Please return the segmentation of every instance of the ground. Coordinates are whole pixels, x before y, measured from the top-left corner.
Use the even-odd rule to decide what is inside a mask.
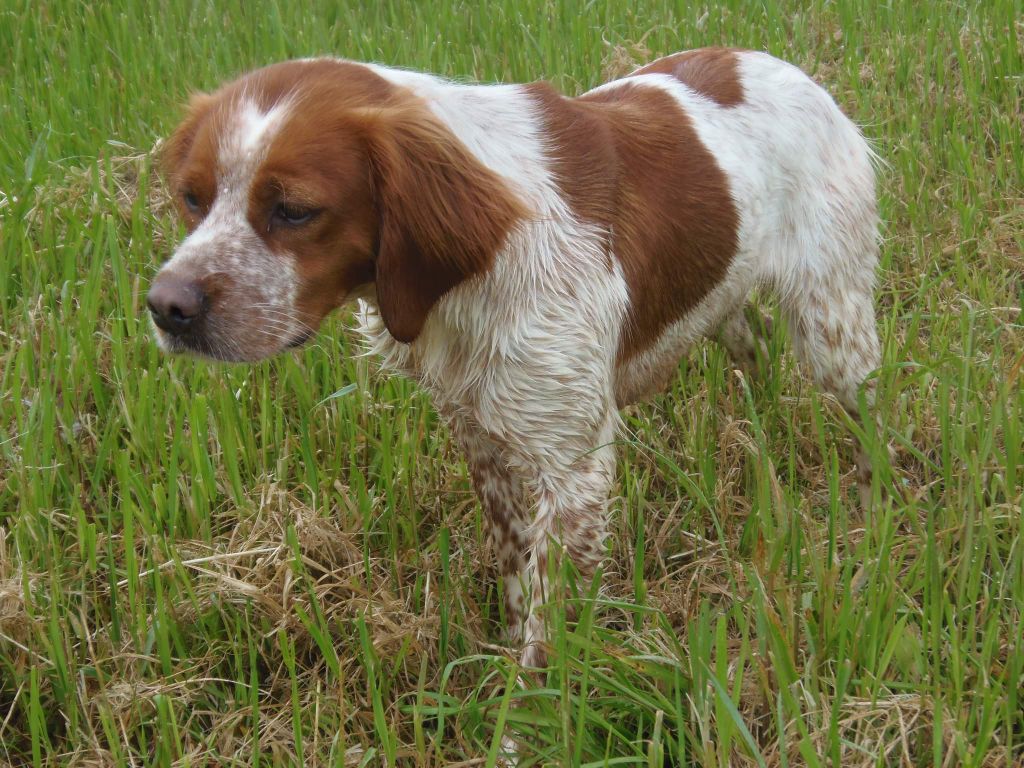
[[[5,2],[0,5],[0,375],[0,763],[47,765],[493,765],[503,729],[522,735],[524,765],[1020,765],[1024,759],[1024,538],[1021,512],[1024,445],[1022,32],[1018,1],[959,2],[545,3],[535,0],[383,2],[310,9],[303,4]],[[490,81],[547,80],[573,94],[659,54],[713,43],[767,50],[804,68],[859,122],[886,164],[880,174],[884,243],[877,298],[885,361],[877,375],[882,433],[867,435],[886,499],[865,513],[856,502],[847,418],[796,370],[778,323],[762,375],[741,374],[714,343],[693,350],[666,395],[626,412],[607,566],[597,589],[578,595],[577,623],[557,625],[555,668],[517,693],[515,653],[501,645],[498,587],[465,467],[425,397],[408,382],[384,379],[358,351],[341,313],[308,349],[250,368],[162,358],[151,339],[144,302],[147,285],[179,234],[153,163],[153,148],[174,126],[186,96],[258,64],[326,52]]]

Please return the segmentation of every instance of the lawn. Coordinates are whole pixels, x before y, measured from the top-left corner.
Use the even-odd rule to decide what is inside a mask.
[[[1019,0],[972,2],[568,2],[521,0],[307,4],[306,3],[0,1],[0,765],[493,765],[502,730],[521,735],[524,765],[997,766],[1024,763],[1024,317],[1023,13]],[[547,80],[575,94],[657,55],[711,43],[766,50],[804,68],[831,92],[885,159],[879,175],[884,238],[877,302],[885,362],[877,373],[881,433],[867,435],[878,463],[875,506],[857,505],[848,424],[837,404],[813,391],[776,333],[765,376],[743,376],[715,343],[692,350],[667,394],[625,412],[607,563],[595,588],[576,593],[577,622],[555,622],[553,669],[516,687],[516,653],[500,644],[499,586],[465,466],[425,396],[406,380],[384,378],[358,349],[345,312],[330,320],[313,346],[257,366],[229,366],[160,356],[151,337],[144,299],[150,280],[180,234],[159,178],[154,149],[175,125],[183,99],[247,69],[289,57],[329,53],[486,81]]]

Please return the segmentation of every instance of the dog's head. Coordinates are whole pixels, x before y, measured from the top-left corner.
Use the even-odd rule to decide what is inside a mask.
[[[414,341],[436,301],[463,280],[487,271],[512,226],[524,214],[520,203],[501,178],[480,163],[418,97],[359,64],[326,59],[283,63],[251,73],[213,93],[194,96],[184,120],[167,143],[163,158],[167,179],[189,233],[155,279],[147,298],[160,346],[168,351],[193,353],[224,360],[256,360],[300,344],[315,333],[324,317],[351,297],[363,296],[377,303],[388,331],[399,341]]]

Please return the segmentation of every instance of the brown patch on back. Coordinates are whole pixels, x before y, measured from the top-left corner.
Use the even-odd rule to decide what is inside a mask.
[[[744,99],[743,87],[739,77],[737,50],[723,47],[710,47],[672,54],[659,59],[635,71],[633,75],[653,74],[657,73],[671,75],[699,93],[726,107],[735,106],[742,103]]]
[[[739,218],[727,178],[708,149],[700,141],[690,121],[673,98],[658,89],[630,84],[573,99],[558,97],[548,86],[532,85],[529,90],[541,106],[553,148],[553,162],[558,183],[577,215],[610,231],[612,251],[620,263],[629,291],[629,308],[618,351],[619,361],[625,361],[652,345],[665,328],[694,308],[724,277],[737,248]]]

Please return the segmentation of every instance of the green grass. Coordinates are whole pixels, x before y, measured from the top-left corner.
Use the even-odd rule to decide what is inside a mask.
[[[0,3],[0,703],[0,763],[44,765],[494,765],[502,721],[524,738],[524,765],[1004,765],[1024,762],[1024,541],[1022,515],[1024,432],[1022,9],[1019,0],[964,2],[657,3],[379,2],[308,10],[305,3],[93,3],[4,1]],[[281,58],[327,52],[491,81],[546,79],[574,94],[635,61],[707,43],[761,48],[804,67],[831,91],[888,162],[880,183],[886,232],[877,304],[886,362],[877,375],[884,441],[871,437],[889,501],[863,513],[855,503],[847,425],[838,408],[808,387],[779,338],[772,342],[769,375],[745,380],[712,343],[692,352],[666,396],[627,412],[607,565],[597,589],[580,594],[576,624],[555,620],[558,661],[547,676],[518,691],[514,653],[500,646],[497,587],[466,469],[425,397],[408,382],[376,376],[372,362],[353,358],[344,315],[329,323],[314,347],[254,367],[228,367],[160,356],[149,335],[143,299],[150,279],[179,236],[155,174],[151,149],[173,126],[187,92]]]

